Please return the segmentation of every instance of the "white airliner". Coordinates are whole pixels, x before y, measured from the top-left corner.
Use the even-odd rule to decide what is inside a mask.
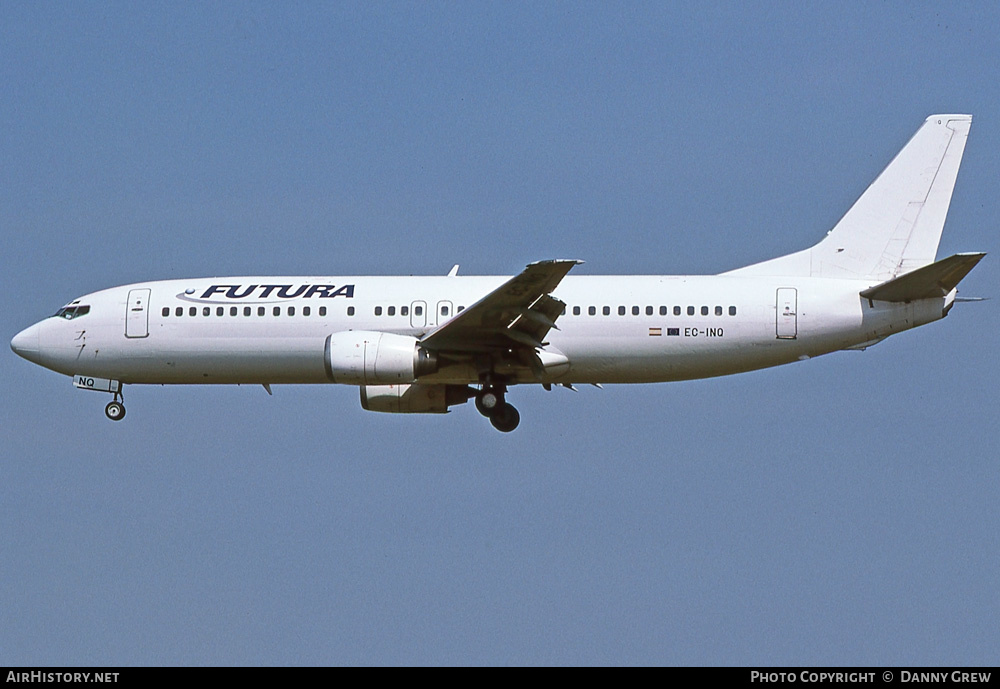
[[[909,142],[825,238],[809,249],[714,276],[566,276],[579,260],[548,260],[530,264],[516,277],[459,277],[457,265],[446,277],[237,277],[155,281],[112,288],[80,297],[14,337],[10,347],[23,358],[72,378],[76,387],[113,393],[105,415],[115,421],[125,416],[121,390],[125,384],[258,384],[270,391],[271,384],[336,383],[359,386],[363,409],[395,413],[443,413],[471,398],[496,429],[509,433],[519,424],[519,413],[505,398],[509,387],[516,384],[560,385],[675,381],[725,375],[789,363],[844,349],[865,349],[892,334],[944,318],[956,301],[957,285],[985,254],[964,252],[936,262],[936,254],[972,119],[969,115],[931,115]]]

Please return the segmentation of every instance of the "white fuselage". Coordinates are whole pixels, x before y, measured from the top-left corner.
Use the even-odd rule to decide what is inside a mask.
[[[503,284],[507,277],[368,277],[240,277],[146,282],[87,294],[71,304],[90,307],[85,316],[47,318],[17,336],[20,355],[62,374],[92,376],[133,384],[332,383],[323,349],[329,335],[346,331],[374,331],[420,337]],[[552,294],[568,306],[545,338],[544,352],[556,365],[547,365],[541,380],[524,367],[501,371],[509,382],[584,383],[644,383],[712,377],[778,365],[875,342],[889,335],[944,317],[955,295],[906,303],[871,302],[859,296],[873,281],[807,277],[776,277],[716,276],[566,276]],[[478,383],[477,368],[466,361],[446,365],[419,381],[431,383]]]
[[[927,117],[917,132],[826,236],[812,247],[714,276],[581,276],[568,274],[581,261],[566,259],[535,260],[514,277],[458,277],[458,266],[442,277],[234,277],[139,283],[88,294],[12,338],[11,348],[22,357],[74,378],[74,386],[114,394],[104,413],[114,421],[123,419],[122,384],[263,384],[336,383],[358,385],[363,409],[392,413],[441,413],[470,399],[497,430],[508,433],[517,427],[521,415],[504,397],[514,384],[647,383],[721,376],[793,362],[844,349],[862,349],[892,334],[945,317],[955,300],[957,285],[986,254],[964,253],[937,260],[937,250],[972,120],[970,115],[940,114]]]

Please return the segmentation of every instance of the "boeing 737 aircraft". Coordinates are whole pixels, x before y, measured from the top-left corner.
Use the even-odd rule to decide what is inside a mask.
[[[326,383],[358,385],[363,409],[394,413],[442,413],[471,399],[497,430],[508,432],[518,427],[519,413],[505,398],[515,384],[556,385],[665,382],[726,375],[784,364],[844,349],[865,349],[892,334],[944,318],[956,301],[957,285],[985,254],[964,252],[936,262],[937,250],[972,119],[969,115],[931,115],[915,135],[823,240],[809,249],[714,276],[567,276],[578,260],[546,260],[531,264],[515,277],[459,277],[457,265],[446,277],[231,277],[144,282],[100,291],[79,298],[14,336],[10,346],[22,358],[73,378],[75,387],[112,393],[105,415],[115,421],[125,416],[121,393],[125,384],[257,384]]]

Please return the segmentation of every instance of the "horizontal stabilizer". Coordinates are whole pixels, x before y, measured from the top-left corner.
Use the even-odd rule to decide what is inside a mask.
[[[923,299],[946,297],[986,254],[982,253],[963,253],[941,260],[860,292],[861,296],[867,299],[894,302],[905,302]]]

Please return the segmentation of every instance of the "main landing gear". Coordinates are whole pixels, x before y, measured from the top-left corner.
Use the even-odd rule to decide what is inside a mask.
[[[108,418],[113,421],[119,421],[124,418],[126,411],[123,403],[120,399],[120,393],[116,393],[113,401],[107,404],[105,408],[105,413]]]
[[[515,407],[505,401],[506,386],[486,383],[475,397],[475,404],[478,411],[484,416],[490,419],[491,424],[498,430],[505,433],[513,431],[519,424],[520,416]]]

